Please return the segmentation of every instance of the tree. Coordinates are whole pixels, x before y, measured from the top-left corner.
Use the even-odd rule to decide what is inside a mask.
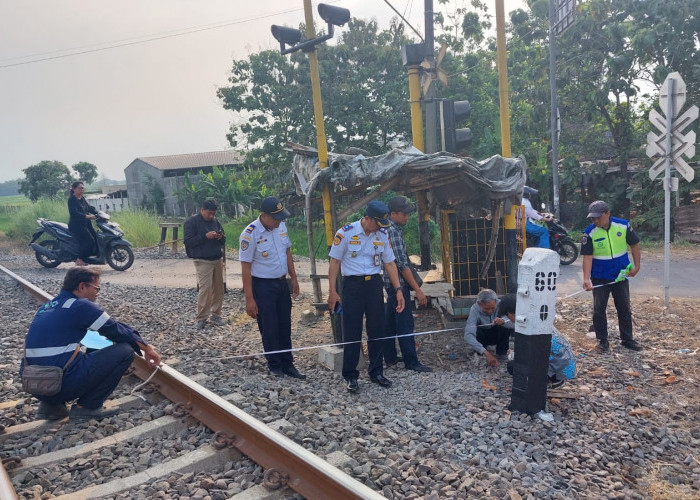
[[[87,184],[91,184],[98,177],[98,173],[97,168],[94,164],[87,162],[80,162],[75,164],[70,168],[78,174],[78,179],[83,181]]]
[[[51,198],[66,190],[72,179],[70,171],[66,165],[58,161],[47,161],[45,160],[24,169],[25,179],[20,180],[19,192],[26,195],[31,201],[36,201],[40,198],[45,197]]]
[[[352,18],[336,45],[318,45],[318,51],[327,140],[331,150],[341,152],[352,145],[379,155],[394,144],[403,145],[410,141],[410,121],[406,72],[401,63],[400,46],[409,41],[395,22],[389,30],[380,31],[376,21],[367,22]],[[246,166],[263,169],[267,172],[266,181],[271,185],[292,187],[292,179],[289,170],[289,155],[284,149],[289,141],[315,145],[316,137],[308,59],[302,51],[284,57],[277,51],[264,51],[234,62],[229,86],[220,88],[217,93],[225,108],[235,112],[235,119],[227,136],[231,145],[246,150]]]

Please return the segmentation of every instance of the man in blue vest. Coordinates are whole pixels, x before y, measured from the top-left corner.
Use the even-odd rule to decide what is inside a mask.
[[[161,358],[157,351],[140,336],[138,332],[127,325],[114,320],[95,303],[100,289],[100,271],[85,267],[73,267],[66,273],[61,292],[37,311],[26,336],[25,353],[20,372],[25,364],[64,367],[61,390],[55,396],[35,396],[40,400],[37,419],[57,420],[69,416],[70,421],[100,420],[118,413],[118,408],[105,410],[102,405],[116,387],[124,374],[131,364],[135,354],[143,354],[149,365],[154,367],[160,365]],[[86,354],[81,350],[80,342],[89,330],[96,331],[113,342],[113,345]],[[66,402],[77,400],[68,412]]]
[[[611,217],[610,210],[606,202],[598,200],[590,204],[588,218],[593,222],[584,231],[581,241],[581,255],[583,255],[583,289],[593,291],[594,304],[593,323],[598,342],[597,351],[601,353],[609,352],[609,348],[606,311],[609,297],[612,292],[617,313],[622,346],[638,352],[644,349],[633,339],[632,322],[628,279],[616,280],[622,271],[630,265],[627,247],[629,246],[633,260],[633,268],[626,274],[631,278],[640,271],[641,259],[638,235],[634,232],[627,220]]]

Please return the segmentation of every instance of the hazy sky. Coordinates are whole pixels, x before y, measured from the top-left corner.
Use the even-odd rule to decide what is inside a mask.
[[[226,133],[234,114],[224,110],[216,96],[216,88],[226,85],[232,62],[263,49],[279,47],[270,33],[270,24],[297,26],[303,19],[303,0],[122,0],[113,3],[102,0],[0,0],[0,182],[23,177],[22,169],[43,160],[58,160],[69,166],[82,160],[96,164],[100,174],[112,179],[124,179],[123,169],[136,157],[202,152],[227,149]],[[384,28],[395,14],[383,0],[341,0],[332,4],[350,9],[352,17],[377,19]],[[418,30],[423,31],[423,2],[419,0],[390,0]],[[525,0],[505,0],[506,11],[525,6]],[[227,26],[176,36],[169,35],[222,24]],[[131,43],[156,36],[162,38],[144,43]],[[115,48],[96,50],[115,44],[131,44]],[[83,54],[66,57],[59,56],[78,52]],[[320,22],[314,4],[314,18]]]

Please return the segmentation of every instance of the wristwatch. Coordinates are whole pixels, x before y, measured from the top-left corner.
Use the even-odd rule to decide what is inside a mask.
[[[402,287],[400,286],[398,287],[397,288],[396,286],[395,291],[401,291],[402,289]]]

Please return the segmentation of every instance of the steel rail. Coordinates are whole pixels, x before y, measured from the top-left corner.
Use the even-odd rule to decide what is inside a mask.
[[[269,484],[277,482],[279,487],[287,486],[307,498],[360,499],[383,499],[384,497],[278,432],[272,429],[219,396],[166,365],[162,365],[150,382],[162,395],[183,409],[190,415],[224,438],[218,442],[235,447],[254,461],[276,476],[277,480],[265,481]],[[41,301],[51,300],[52,296],[0,265],[0,270],[16,281],[31,295]],[[133,365],[135,375],[144,380],[151,376],[153,370],[142,357],[136,356]],[[4,478],[0,475],[0,491],[2,491]]]

